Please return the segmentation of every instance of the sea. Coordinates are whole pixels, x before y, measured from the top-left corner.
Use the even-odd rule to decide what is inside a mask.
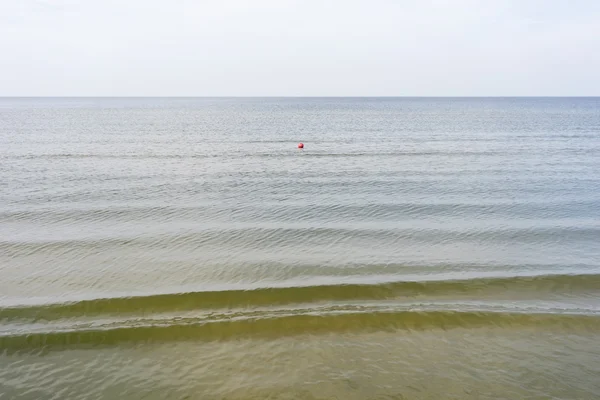
[[[554,98],[0,98],[0,399],[241,399],[600,399],[600,98]]]

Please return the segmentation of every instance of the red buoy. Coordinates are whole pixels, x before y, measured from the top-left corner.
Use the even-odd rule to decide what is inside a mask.
[[[304,144],[303,143],[299,143],[298,146],[299,149],[303,149],[304,148]]]

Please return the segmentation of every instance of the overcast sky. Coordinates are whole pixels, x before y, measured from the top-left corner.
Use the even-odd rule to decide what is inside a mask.
[[[395,96],[600,95],[600,0],[198,0],[0,0],[0,96]]]

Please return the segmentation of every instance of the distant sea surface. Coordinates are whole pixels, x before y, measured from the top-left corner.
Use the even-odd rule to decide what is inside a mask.
[[[600,98],[1,98],[0,103],[0,399],[600,399]]]

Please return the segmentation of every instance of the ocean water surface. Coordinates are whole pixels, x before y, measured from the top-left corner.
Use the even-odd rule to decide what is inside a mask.
[[[0,399],[600,399],[600,98],[4,98],[0,100]]]

